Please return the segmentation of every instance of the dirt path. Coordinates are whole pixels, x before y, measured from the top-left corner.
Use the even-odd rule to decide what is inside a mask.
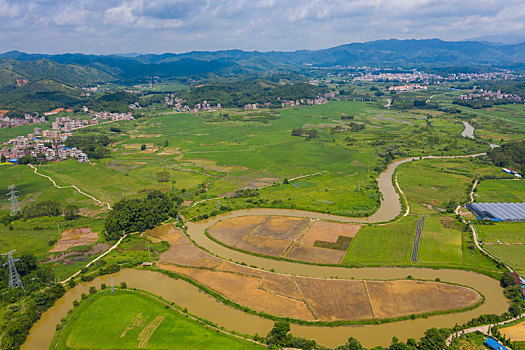
[[[35,174],[48,179],[52,182],[55,187],[59,189],[72,188],[76,189],[81,194],[90,198],[96,202],[102,205],[106,205],[109,210],[113,209],[108,202],[103,202],[92,196],[84,192],[77,187],[73,185],[65,186],[61,186],[57,185],[55,181],[49,176],[38,173],[37,169],[34,165],[30,164],[28,165],[33,169]],[[118,247],[118,246],[127,235],[125,235],[120,238],[118,242],[111,247],[105,252],[90,262],[85,266],[86,268],[105,256],[110,252]],[[81,273],[81,269],[74,274],[68,278],[59,283],[65,283],[77,276]]]
[[[42,177],[44,177],[50,180],[56,188],[61,189],[69,188],[73,188],[83,195],[88,197],[98,203],[102,205],[106,205],[109,210],[113,209],[112,208],[108,202],[103,202],[96,198],[84,192],[74,185],[62,186],[57,185],[55,181],[49,176],[39,173],[37,168],[33,165],[32,164],[28,164],[34,171],[34,173]]]
[[[474,139],[474,127],[469,123],[465,121],[463,121],[464,126],[465,128],[463,132],[461,134],[462,137],[470,138]]]
[[[97,261],[101,259],[113,250],[117,248],[122,241],[123,239],[127,237],[127,233],[126,235],[122,236],[117,243],[116,243],[105,252],[90,262],[85,266],[87,268]],[[63,284],[67,282],[81,273],[81,269],[74,274],[65,280],[58,282]]]
[[[521,315],[511,319],[498,323],[494,325],[486,325],[478,326],[462,330],[452,334],[446,340],[446,345],[449,346],[454,339],[462,335],[472,333],[479,331],[487,335],[489,334],[491,328],[498,326],[504,325],[515,321],[521,319],[519,318],[525,317],[525,313]]]

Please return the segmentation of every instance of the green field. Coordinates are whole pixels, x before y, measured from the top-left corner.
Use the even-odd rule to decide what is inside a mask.
[[[155,349],[258,349],[263,347],[227,334],[217,332],[185,316],[175,309],[152,297],[142,293],[123,290],[117,290],[114,296],[108,291],[100,292],[91,296],[75,309],[68,319],[64,328],[55,335],[53,349],[135,349],[140,348]]]
[[[485,164],[476,159],[473,158],[469,159],[443,159],[415,161],[401,165],[397,171],[399,184],[405,194],[408,198],[411,212],[419,214],[439,213],[440,209],[445,209],[448,202],[453,201],[458,205],[469,201],[468,195],[472,187],[472,181],[476,176],[493,175],[499,175],[501,171],[497,167]]]
[[[520,222],[518,223],[496,223],[483,225],[479,224],[475,225],[477,231],[480,239],[484,241],[484,248],[495,256],[514,268],[522,272],[525,272],[525,259],[523,258],[525,253],[525,222]]]
[[[497,269],[495,265],[475,250],[470,233],[450,215],[444,212],[448,202],[454,201],[453,208],[461,203],[467,202],[467,195],[472,185],[472,179],[477,175],[495,174],[500,170],[496,167],[487,165],[475,159],[437,159],[433,160],[419,160],[403,164],[396,171],[399,185],[407,197],[411,213],[397,222],[380,225],[371,225],[363,227],[352,241],[342,264],[353,266],[366,265],[378,265],[391,266],[396,265],[445,266],[483,270],[488,271]],[[425,221],[420,241],[419,252],[419,261],[416,263],[410,262],[418,219],[425,215]]]
[[[435,154],[456,154],[473,153],[485,150],[488,146],[458,137],[463,127],[459,121],[435,112],[401,111],[387,110],[374,103],[350,102],[333,102],[326,105],[266,111],[251,111],[227,110],[193,115],[169,111],[152,113],[146,118],[119,123],[122,133],[108,133],[115,142],[111,159],[91,161],[91,166],[69,162],[47,164],[42,171],[64,184],[75,184],[101,199],[112,202],[148,189],[158,189],[180,193],[185,200],[196,201],[224,196],[220,204],[235,209],[255,206],[305,209],[350,216],[370,215],[376,210],[379,200],[375,179],[384,166],[383,155],[393,150],[400,156]],[[217,208],[217,202],[203,202],[183,212],[188,217],[210,214]],[[281,184],[260,189],[257,198],[230,198],[234,191],[244,187],[260,187],[274,183]],[[364,125],[364,129],[357,132],[347,131],[334,131],[336,127],[347,127],[341,116],[355,116],[352,122]],[[318,130],[318,137],[311,139],[291,135],[291,130],[297,128]],[[156,182],[156,173],[161,170],[169,170],[171,183]],[[316,174],[285,186],[282,180]],[[107,126],[95,126],[89,130],[107,132]],[[146,151],[140,151],[140,144],[147,145]],[[231,115],[230,120],[224,118],[223,114]]]
[[[482,180],[478,186],[475,197],[476,202],[525,202],[525,180]]]
[[[503,222],[499,223],[476,224],[475,226],[478,233],[478,236],[486,242],[492,243],[496,243],[498,241],[505,243],[525,243],[525,222]]]
[[[55,200],[60,202],[64,205],[73,204],[79,207],[83,219],[65,221],[63,217],[53,218],[34,218],[26,221],[22,219],[12,223],[12,229],[0,223],[0,250],[5,252],[16,248],[17,254],[30,253],[44,259],[51,247],[49,242],[59,238],[58,229],[63,230],[78,227],[91,227],[93,231],[99,232],[103,229],[101,217],[107,211],[96,205],[94,201],[71,188],[61,189],[55,188],[49,180],[34,174],[33,170],[27,166],[0,165],[0,195],[0,214],[7,214],[9,209],[9,203],[6,196],[8,186],[14,182],[19,194],[19,204],[22,209],[26,204],[37,201]]]
[[[504,245],[494,244],[492,245],[485,245],[485,249],[489,252],[495,256],[499,258],[505,263],[509,265],[515,269],[521,274],[525,273],[525,261],[524,257],[525,251],[525,245]]]

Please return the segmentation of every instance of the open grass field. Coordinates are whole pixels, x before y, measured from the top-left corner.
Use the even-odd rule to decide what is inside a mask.
[[[479,224],[475,226],[479,236],[482,239],[487,243],[496,243],[499,241],[503,243],[525,243],[525,222],[504,222],[501,223],[490,223],[483,225]]]
[[[226,245],[253,253],[277,257],[284,257],[296,260],[317,263],[324,263],[337,264],[341,262],[348,244],[337,244],[341,239],[348,238],[347,242],[355,237],[361,226],[352,224],[346,224],[281,216],[245,216],[221,221],[208,229],[208,233],[215,239]]]
[[[486,250],[500,259],[505,263],[511,266],[515,269],[521,274],[525,273],[525,261],[524,257],[525,251],[525,245],[520,245],[493,244],[489,245],[484,245]]]
[[[465,203],[469,201],[468,195],[472,186],[472,182],[476,175],[501,175],[501,169],[494,166],[483,164],[476,159],[431,159],[427,160],[410,162],[402,165],[397,169],[398,179],[398,183],[408,199],[411,211],[413,213],[424,215],[425,214],[438,213],[445,209],[448,202],[453,201],[457,203]]]
[[[5,164],[0,166],[0,215],[8,214],[9,204],[5,195],[8,186],[14,182],[19,194],[19,203],[22,209],[29,203],[50,200],[58,201],[64,206],[71,204],[76,205],[79,209],[80,218],[75,220],[67,221],[62,217],[46,217],[15,220],[9,227],[0,223],[0,251],[4,252],[16,249],[15,257],[24,254],[32,254],[36,256],[38,261],[53,269],[57,276],[64,278],[77,271],[102,251],[104,246],[95,246],[100,239],[97,233],[102,232],[104,227],[104,217],[107,209],[98,205],[91,199],[70,188],[61,189],[55,188],[49,180],[34,174],[33,170],[27,166],[16,166]],[[89,239],[80,239],[75,242],[71,241],[66,245],[56,242],[60,240],[62,232],[66,231],[66,237],[70,231],[88,227],[93,233]]]
[[[373,213],[380,202],[375,179],[378,170],[379,154],[392,147],[407,155],[474,153],[487,147],[459,137],[463,125],[458,121],[437,113],[430,122],[424,120],[429,116],[419,111],[401,111],[387,110],[374,103],[350,102],[334,102],[325,105],[269,111],[248,112],[235,110],[222,111],[236,115],[273,113],[277,118],[260,121],[221,120],[216,112],[191,115],[167,110],[160,115],[152,114],[147,118],[118,123],[122,133],[108,133],[115,142],[111,159],[92,161],[91,165],[63,162],[46,165],[42,171],[55,178],[62,184],[74,184],[103,200],[113,202],[125,196],[133,196],[142,190],[155,188],[178,193],[184,189],[182,196],[188,200],[195,201],[222,196],[221,205],[235,209],[255,206],[291,208],[320,211],[349,216],[360,216]],[[205,201],[184,210],[186,217],[208,215],[217,209],[217,201]],[[353,115],[355,123],[366,125],[364,129],[357,132],[336,130],[335,127],[346,127],[342,115]],[[255,188],[274,184],[259,190],[259,195],[251,198],[231,198],[235,190],[246,187]],[[290,135],[293,128],[316,129],[319,136],[311,140]],[[167,183],[157,183],[156,173],[161,170],[169,170],[171,181]],[[96,126],[89,129],[107,132],[108,126]],[[291,179],[306,175],[312,175],[283,184],[285,178]],[[148,145],[145,151],[140,151],[140,144]]]
[[[522,180],[485,180],[481,181],[477,188],[475,195],[476,202],[525,202],[525,180],[521,179]]]
[[[63,329],[55,335],[55,349],[181,349],[203,349],[207,348],[220,349],[262,349],[263,347],[208,328],[186,317],[158,300],[138,292],[119,290],[113,295],[107,291],[98,293],[82,303],[73,313]]]

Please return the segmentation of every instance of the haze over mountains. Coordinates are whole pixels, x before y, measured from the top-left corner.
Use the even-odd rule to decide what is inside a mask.
[[[420,40],[398,40],[392,39],[348,44],[320,50],[300,50],[291,52],[275,51],[265,52],[236,50],[210,51],[195,51],[178,54],[113,55],[65,54],[50,55],[44,54],[32,54],[16,51],[12,51],[0,54],[0,88],[14,87],[23,79],[30,81],[42,79],[52,79],[68,85],[87,85],[99,82],[119,81],[141,81],[149,76],[172,77],[198,76],[208,74],[225,75],[235,73],[258,73],[274,69],[298,71],[310,65],[326,67],[367,65],[377,67],[397,67],[410,68],[486,65],[500,67],[525,67],[525,43],[507,45],[475,41],[465,41],[453,42],[436,39]]]

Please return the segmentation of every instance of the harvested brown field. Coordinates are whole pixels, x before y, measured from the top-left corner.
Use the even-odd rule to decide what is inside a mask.
[[[311,309],[318,319],[332,321],[343,320],[371,319],[373,315],[363,281],[337,280],[332,280],[318,279],[299,277],[293,277],[296,283],[301,292]]]
[[[245,216],[224,220],[214,225],[208,229],[208,233],[214,238],[228,246],[235,247],[247,251],[270,256],[284,256],[295,260],[319,263],[336,264],[340,263],[344,256],[344,249],[339,250],[325,247],[314,247],[314,243],[318,241],[332,243],[338,242],[339,237],[355,237],[362,225],[330,222],[317,220],[312,222],[308,219],[279,216]]]
[[[180,230],[176,228],[171,224],[159,226],[151,230],[144,232],[144,234],[155,239],[168,242],[172,246],[187,244],[191,243],[185,234]]]
[[[208,233],[215,238],[220,241],[230,246],[234,246],[247,234],[255,227],[261,223],[265,218],[264,216],[246,216],[237,218],[233,219],[230,219],[219,222],[208,229]]]
[[[304,218],[299,218],[276,216],[267,216],[262,222],[249,233],[252,235],[284,240],[294,240],[298,235],[304,231],[309,224],[309,220]]]
[[[246,306],[259,311],[263,311],[271,314],[286,317],[290,317],[307,320],[315,320],[311,312],[310,312],[304,302],[269,292],[258,288],[261,279],[257,277],[239,275],[226,272],[168,266],[169,270],[183,274],[205,285],[226,297],[241,305]]]
[[[345,251],[341,250],[330,249],[317,247],[312,247],[297,245],[286,255],[287,258],[295,260],[302,261],[317,263],[332,264],[337,264],[341,262],[345,255]]]
[[[336,242],[339,236],[350,237],[352,238],[356,236],[362,225],[354,224],[350,224],[331,222],[316,220],[303,235],[300,240],[300,244],[306,246],[312,246],[317,241]]]
[[[523,321],[519,323],[509,327],[501,328],[499,329],[501,333],[507,337],[512,339],[512,341],[525,341],[525,321]]]
[[[278,274],[264,271],[228,262],[224,262],[216,268],[217,270],[233,272],[245,275],[257,276],[262,278],[259,288],[290,297],[298,299],[302,299],[302,297],[293,281],[291,276]]]
[[[61,237],[58,241],[50,251],[51,252],[57,252],[64,251],[74,246],[81,246],[93,244],[98,240],[98,232],[92,232],[90,228],[76,228],[63,231]]]
[[[242,240],[236,245],[237,248],[249,251],[260,254],[272,256],[281,256],[293,241],[288,240],[268,238],[249,234],[244,236]]]
[[[481,298],[479,294],[473,290],[468,288],[452,285],[434,282],[402,280],[395,281],[367,281],[366,283],[373,309],[377,318],[387,318],[432,312],[442,310],[448,310],[467,307],[477,303]]]
[[[189,266],[205,268],[213,268],[221,263],[221,260],[208,254],[196,247],[190,244],[185,245],[181,245],[175,246],[170,247],[167,251],[161,254],[159,258],[161,263],[168,263],[185,266]]]

